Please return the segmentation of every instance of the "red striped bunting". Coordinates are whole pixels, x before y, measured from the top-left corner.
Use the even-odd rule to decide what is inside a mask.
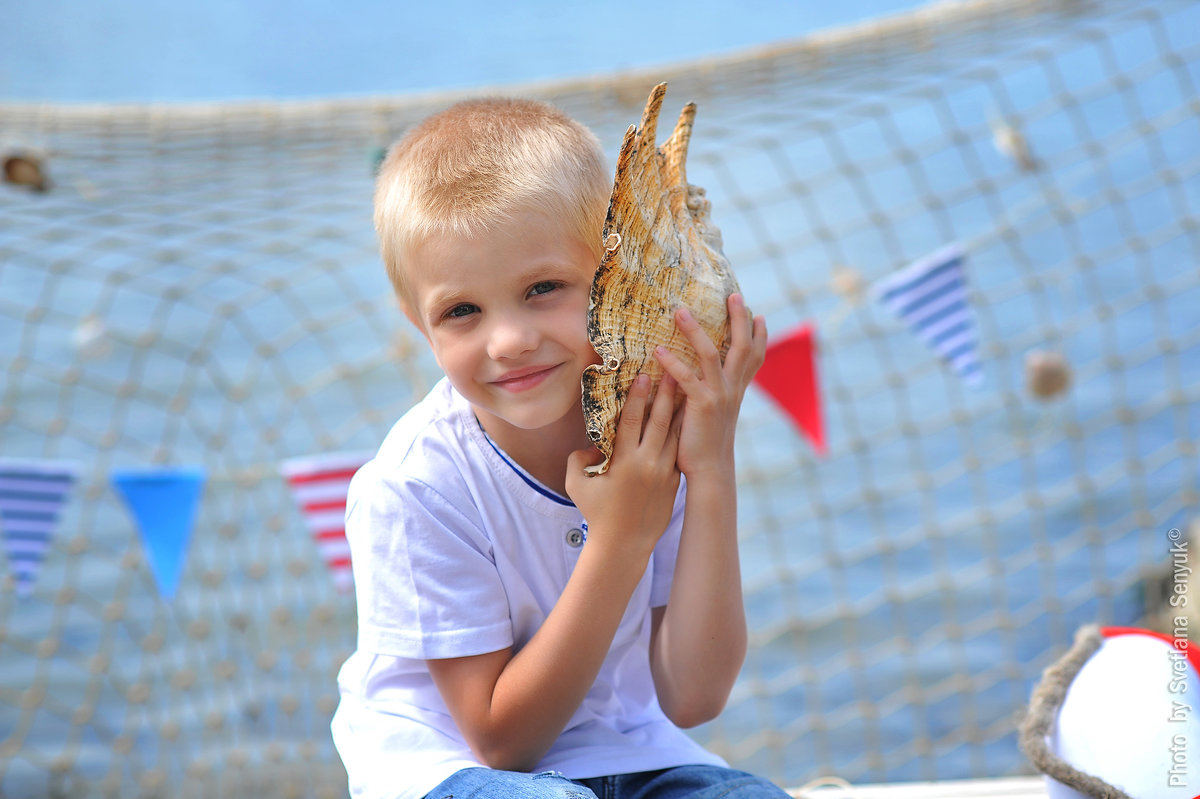
[[[329,570],[337,591],[348,593],[354,588],[349,547],[345,535],[344,521],[347,491],[352,478],[359,468],[371,458],[371,453],[355,452],[334,452],[288,459],[281,463],[280,470],[290,488],[297,505],[302,512],[319,554]]]

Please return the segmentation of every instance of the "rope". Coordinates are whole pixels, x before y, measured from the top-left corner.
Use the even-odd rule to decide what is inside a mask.
[[[1045,670],[1031,697],[1029,709],[1019,728],[1019,746],[1037,769],[1058,782],[1097,799],[1132,799],[1127,794],[1096,777],[1076,769],[1053,752],[1049,745],[1049,737],[1070,686],[1084,665],[1099,649],[1104,640],[1097,625],[1087,625],[1078,631],[1073,645],[1063,657]]]

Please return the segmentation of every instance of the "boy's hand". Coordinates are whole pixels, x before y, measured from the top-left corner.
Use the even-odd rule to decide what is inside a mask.
[[[601,462],[602,456],[598,450],[577,450],[569,456],[566,483],[567,493],[588,522],[589,539],[617,544],[648,557],[669,523],[681,475],[676,464],[679,444],[679,428],[675,412],[676,383],[668,376],[664,376],[647,414],[650,379],[644,374],[636,378],[627,396],[617,426],[612,459],[605,475],[586,476],[583,467]]]
[[[691,480],[693,476],[724,468],[731,468],[736,421],[747,386],[764,361],[767,335],[764,318],[751,316],[740,293],[728,298],[731,333],[731,344],[723,365],[718,349],[687,309],[678,310],[675,317],[677,327],[682,331],[699,356],[699,369],[693,370],[665,347],[658,347],[654,354],[668,374],[676,380],[685,397],[677,463],[680,469]]]

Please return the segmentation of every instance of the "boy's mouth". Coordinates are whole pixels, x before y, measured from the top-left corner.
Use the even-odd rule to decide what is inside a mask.
[[[492,384],[509,391],[518,392],[535,387],[547,378],[560,365],[556,364],[548,366],[537,366],[514,370],[503,375]]]

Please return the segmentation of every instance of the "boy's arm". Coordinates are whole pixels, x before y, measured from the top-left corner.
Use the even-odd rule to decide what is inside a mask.
[[[658,358],[685,394],[678,463],[688,482],[683,526],[668,605],[653,610],[650,661],[657,694],[663,710],[678,726],[691,727],[714,718],[723,708],[744,660],[747,638],[738,554],[734,457],[734,435],[738,413],[747,386],[764,359],[766,342],[765,321],[751,316],[739,294],[729,298],[731,344],[723,365],[716,347],[689,313],[681,311],[675,321],[700,356],[700,368],[695,372],[661,347]]]
[[[633,592],[645,572],[653,549],[670,520],[679,479],[676,463],[679,430],[673,425],[674,387],[661,388],[643,426],[650,381],[643,377],[632,386],[618,426],[613,459],[606,475],[585,478],[582,467],[600,453],[575,452],[568,463],[567,491],[589,522],[588,537],[567,585],[541,627],[518,653],[508,649],[477,656],[427,661],[430,673],[460,731],[480,761],[492,768],[521,771],[534,767],[558,737],[594,683]]]
[[[721,712],[744,661],[747,637],[736,536],[735,491],[717,481],[709,488],[689,479],[683,527],[668,604],[653,609],[650,663],[659,702],[665,714],[679,727],[689,728],[713,719]]]

